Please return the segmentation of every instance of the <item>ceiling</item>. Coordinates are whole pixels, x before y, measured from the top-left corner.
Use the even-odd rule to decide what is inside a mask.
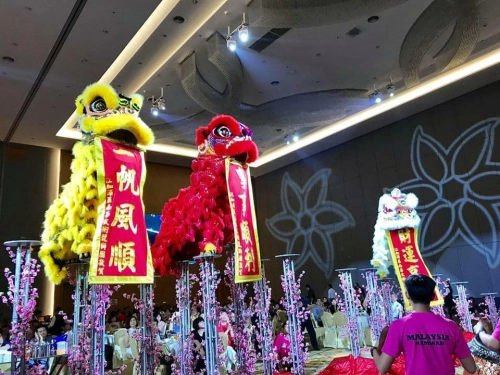
[[[500,2],[493,0],[256,0],[144,0],[140,1],[96,0],[18,0],[3,3],[0,16],[0,99],[3,103],[0,119],[0,140],[10,142],[69,149],[79,135],[75,129],[74,99],[87,84],[100,80],[109,83],[125,94],[140,92],[146,97],[158,96],[162,87],[167,107],[157,118],[151,114],[149,103],[145,103],[141,116],[154,130],[157,140],[148,157],[154,161],[187,166],[195,154],[194,131],[217,113],[229,113],[251,127],[262,155],[255,174],[261,174],[388,124],[395,116],[401,118],[498,79],[497,65],[500,46]],[[239,47],[232,53],[226,46],[227,29],[234,30],[242,23],[243,12],[250,31],[248,43],[237,42]],[[483,64],[490,74],[466,78],[481,67],[450,79],[452,74],[489,56],[488,63]],[[395,97],[390,99],[386,87],[392,82],[395,88]],[[376,89],[383,102],[377,105],[372,94]]]

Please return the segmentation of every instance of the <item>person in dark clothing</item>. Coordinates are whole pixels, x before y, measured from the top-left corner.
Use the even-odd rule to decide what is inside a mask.
[[[316,299],[316,296],[314,291],[310,286],[308,283],[305,287],[307,292],[307,300],[308,304],[311,304],[315,303]]]
[[[54,314],[47,328],[49,333],[54,336],[57,336],[63,333],[63,329],[65,325],[65,320],[63,315],[62,314],[62,308],[58,307],[55,310]]]
[[[199,317],[193,321],[192,341],[193,345],[194,371],[196,373],[201,373],[205,371],[205,348],[204,344],[205,340],[205,323],[203,318]]]
[[[449,319],[453,319],[455,304],[453,297],[453,291],[450,283],[450,279],[448,278],[443,283],[445,288],[443,293],[444,297],[444,309],[445,313]]]
[[[305,327],[309,335],[311,344],[313,350],[320,350],[318,344],[316,335],[314,327],[309,315],[309,313],[304,321],[301,321],[301,331],[303,332]],[[308,302],[306,298],[301,298],[298,308],[304,307],[306,310],[308,306]]]

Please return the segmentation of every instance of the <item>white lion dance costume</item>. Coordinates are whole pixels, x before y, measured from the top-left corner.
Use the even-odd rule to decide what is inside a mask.
[[[412,193],[405,194],[395,187],[389,194],[384,194],[379,201],[377,221],[375,227],[372,264],[377,270],[378,277],[385,278],[389,273],[389,266],[393,266],[401,288],[404,288],[404,282],[411,274],[422,274],[432,277],[420,253],[418,245],[418,228],[420,224],[420,219],[416,211],[419,199]],[[436,286],[436,294],[430,306],[442,304],[444,300]],[[409,301],[404,293],[404,300],[407,309],[411,309]]]
[[[377,270],[377,274],[384,279],[389,273],[388,268],[392,263],[387,235],[385,231],[400,230],[406,228],[418,228],[420,223],[420,218],[416,212],[416,208],[418,204],[418,199],[413,193],[403,194],[399,189],[395,188],[390,194],[384,194],[379,200],[377,221],[375,227],[373,250],[373,258],[371,263]]]

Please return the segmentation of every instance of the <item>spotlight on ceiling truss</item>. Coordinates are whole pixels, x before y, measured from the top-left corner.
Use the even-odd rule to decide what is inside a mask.
[[[374,92],[369,95],[370,99],[374,101],[377,105],[378,104],[382,102],[382,97],[379,91],[378,90],[374,84]]]
[[[237,49],[237,42],[235,36],[237,32],[241,42],[246,43],[249,38],[249,26],[245,18],[245,13],[243,13],[243,19],[241,24],[237,28],[232,31],[229,25],[228,27],[228,34],[226,40],[227,46],[229,50],[234,51]]]
[[[386,89],[389,96],[390,97],[394,97],[395,93],[395,87],[392,81],[392,77],[390,77],[390,82],[387,86]]]
[[[152,103],[151,104],[151,112],[153,116],[157,116],[159,115],[159,111],[165,111],[166,109],[166,105],[163,92],[163,87],[161,87],[161,93],[159,97],[155,99],[154,95],[150,97],[147,100]]]

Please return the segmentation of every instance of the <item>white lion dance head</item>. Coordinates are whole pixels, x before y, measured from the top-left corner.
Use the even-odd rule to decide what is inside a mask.
[[[377,274],[383,278],[389,274],[388,267],[392,264],[389,246],[386,236],[386,231],[407,228],[418,228],[420,223],[420,219],[416,211],[418,203],[418,198],[412,193],[405,194],[395,187],[390,194],[384,194],[379,200],[378,213],[374,236],[372,266],[377,268]]]

